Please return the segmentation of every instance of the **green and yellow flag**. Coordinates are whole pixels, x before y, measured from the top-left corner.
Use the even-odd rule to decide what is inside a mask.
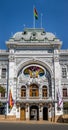
[[[35,19],[38,19],[38,14],[36,8],[34,8],[34,13]]]

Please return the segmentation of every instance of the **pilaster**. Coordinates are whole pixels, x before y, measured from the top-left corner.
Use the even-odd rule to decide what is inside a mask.
[[[39,120],[43,120],[43,104],[41,102],[39,105]]]
[[[54,90],[55,90],[54,94],[54,98],[57,102],[57,100],[58,88],[61,96],[62,98],[62,94],[61,81],[61,68],[59,62],[59,54],[58,50],[54,50]],[[55,103],[55,115],[57,115],[58,114],[57,107],[57,103]],[[59,114],[63,114],[62,113],[62,108],[59,112]]]
[[[26,120],[29,120],[30,119],[29,114],[30,113],[29,110],[29,104],[27,102],[26,107]]]
[[[15,50],[11,49],[8,51],[10,52],[9,57],[9,82],[8,86],[9,84],[8,89],[8,100],[9,98],[9,94],[10,90],[11,90],[13,101],[14,99],[14,105],[10,112],[10,115],[14,115],[16,111],[15,103],[16,97],[16,86],[15,73],[15,66],[16,68],[15,64],[15,60],[14,51]],[[9,115],[9,110],[8,113]]]

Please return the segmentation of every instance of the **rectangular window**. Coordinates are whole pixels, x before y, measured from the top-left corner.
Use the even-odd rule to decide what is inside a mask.
[[[68,114],[68,102],[64,102],[63,105],[63,112],[64,114]]]
[[[32,90],[32,97],[35,97],[36,95],[36,90]]]
[[[42,94],[43,97],[47,97],[47,92],[45,91],[43,91],[43,96]]]
[[[67,78],[67,73],[66,68],[62,68],[62,78]]]
[[[5,92],[2,92],[1,95],[1,97],[5,97]]]
[[[21,90],[21,97],[26,97],[26,91],[25,90]]]
[[[67,97],[67,88],[63,88],[63,97]]]
[[[1,77],[4,78],[6,78],[6,68],[2,68],[2,73]]]

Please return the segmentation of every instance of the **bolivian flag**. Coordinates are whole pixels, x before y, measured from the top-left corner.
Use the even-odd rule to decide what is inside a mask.
[[[38,14],[36,8],[34,8],[34,13],[35,19],[38,19]]]
[[[11,110],[14,104],[13,98],[12,97],[12,93],[10,89],[9,96],[9,107]]]

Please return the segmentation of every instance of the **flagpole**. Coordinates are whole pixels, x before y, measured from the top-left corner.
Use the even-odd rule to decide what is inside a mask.
[[[35,21],[34,10],[35,6],[33,6],[33,28],[35,28]]]
[[[41,12],[41,29],[42,27],[42,18],[43,14]]]

